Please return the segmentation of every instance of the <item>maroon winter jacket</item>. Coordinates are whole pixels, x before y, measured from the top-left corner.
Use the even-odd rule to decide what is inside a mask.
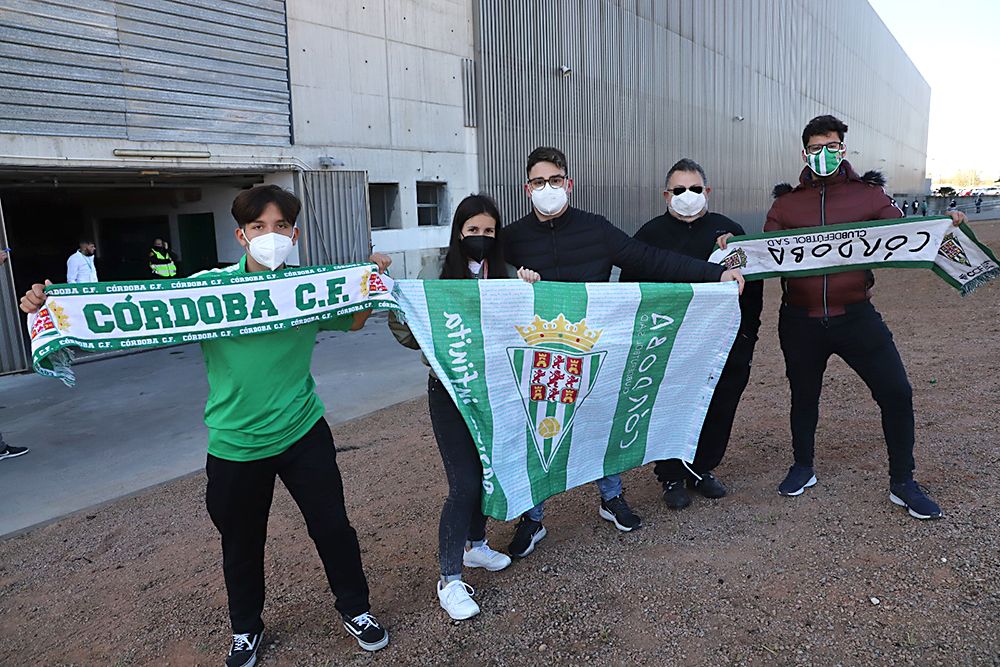
[[[815,176],[807,166],[800,175],[799,185],[793,189],[788,183],[777,186],[774,191],[775,198],[764,225],[765,232],[831,225],[840,223],[899,218],[904,215],[884,190],[884,179],[879,172],[871,171],[859,177],[846,159],[835,174],[824,179]],[[829,317],[844,314],[846,305],[862,302],[870,298],[875,276],[869,271],[861,270],[817,276],[782,279],[783,303],[807,309],[809,317]]]

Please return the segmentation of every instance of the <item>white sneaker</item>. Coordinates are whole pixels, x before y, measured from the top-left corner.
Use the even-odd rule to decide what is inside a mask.
[[[460,580],[455,580],[443,587],[439,580],[437,586],[437,593],[441,606],[453,620],[464,620],[479,614],[480,610],[479,606],[471,597],[475,590],[466,583]]]
[[[484,541],[482,545],[466,550],[463,555],[463,562],[464,566],[472,568],[479,567],[485,568],[489,571],[499,571],[504,569],[512,563],[511,558],[507,555],[494,550]]]

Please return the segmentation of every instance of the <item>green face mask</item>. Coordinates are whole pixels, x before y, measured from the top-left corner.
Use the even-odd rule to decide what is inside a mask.
[[[836,172],[840,165],[843,159],[842,151],[832,151],[828,148],[824,146],[820,153],[816,154],[807,154],[807,164],[812,171],[819,176],[823,177],[828,176]]]

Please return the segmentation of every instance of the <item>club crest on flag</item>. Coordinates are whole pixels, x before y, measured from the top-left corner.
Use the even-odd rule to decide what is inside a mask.
[[[956,236],[952,233],[947,233],[944,237],[943,241],[938,251],[938,253],[954,262],[970,267],[972,266]]]
[[[575,413],[593,387],[607,351],[592,351],[603,331],[588,327],[585,319],[575,323],[568,321],[561,312],[553,321],[546,321],[536,314],[534,320],[526,326],[514,326],[528,346],[506,348],[527,416],[532,440],[543,470],[548,473],[559,450],[570,431]]]

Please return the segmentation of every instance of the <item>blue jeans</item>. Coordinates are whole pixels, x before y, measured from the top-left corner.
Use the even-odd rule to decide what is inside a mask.
[[[595,482],[599,489],[602,501],[607,501],[622,494],[623,487],[620,475],[615,474],[608,476],[602,477]],[[541,522],[544,515],[544,501],[526,512],[524,516],[536,522]]]

